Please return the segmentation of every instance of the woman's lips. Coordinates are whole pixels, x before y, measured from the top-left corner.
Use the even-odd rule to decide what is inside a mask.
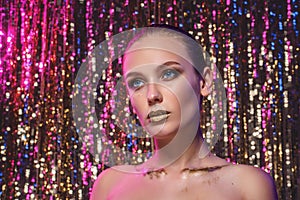
[[[161,110],[155,110],[157,111],[152,111],[148,114],[147,118],[149,119],[151,123],[163,122],[164,121],[170,116],[170,112],[169,111]]]

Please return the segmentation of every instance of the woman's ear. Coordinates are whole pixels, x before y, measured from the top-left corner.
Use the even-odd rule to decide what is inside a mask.
[[[200,81],[200,92],[202,96],[207,96],[212,92],[213,86],[213,75],[212,71],[209,67],[205,67],[202,74],[202,79]]]

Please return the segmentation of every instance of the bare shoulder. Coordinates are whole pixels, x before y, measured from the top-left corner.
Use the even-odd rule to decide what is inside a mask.
[[[113,168],[109,168],[101,172],[94,184],[93,187],[91,197],[90,199],[93,200],[106,199],[113,186],[115,185],[117,181],[121,179],[123,175],[123,173]]]
[[[267,173],[259,168],[247,165],[231,165],[229,168],[231,175],[234,176],[233,179],[237,184],[245,200],[253,200],[257,199],[268,200],[277,200],[277,194],[275,185],[273,180],[271,176]]]

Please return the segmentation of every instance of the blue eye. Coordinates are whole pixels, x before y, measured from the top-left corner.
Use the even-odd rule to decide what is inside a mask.
[[[142,80],[138,79],[134,79],[134,80],[129,81],[128,85],[130,89],[137,89],[143,86],[144,84],[144,82]]]
[[[168,69],[164,71],[162,75],[162,79],[165,80],[171,80],[177,77],[179,73],[179,72],[173,69]]]

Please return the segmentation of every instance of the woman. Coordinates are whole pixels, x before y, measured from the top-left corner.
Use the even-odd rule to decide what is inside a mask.
[[[155,152],[152,158],[141,166],[134,166],[135,173],[128,173],[125,169],[111,168],[102,172],[95,183],[92,194],[91,199],[206,199],[228,199],[232,200],[237,199],[270,200],[277,199],[274,183],[268,174],[257,168],[244,165],[234,165],[210,153],[204,143],[199,126],[200,118],[199,110],[202,96],[206,96],[211,92],[213,80],[212,74],[204,59],[201,47],[186,33],[174,27],[168,26],[157,26],[147,28],[137,35],[129,44],[124,56],[123,65],[123,74],[132,106],[139,119],[141,124],[153,138],[155,143]]]

